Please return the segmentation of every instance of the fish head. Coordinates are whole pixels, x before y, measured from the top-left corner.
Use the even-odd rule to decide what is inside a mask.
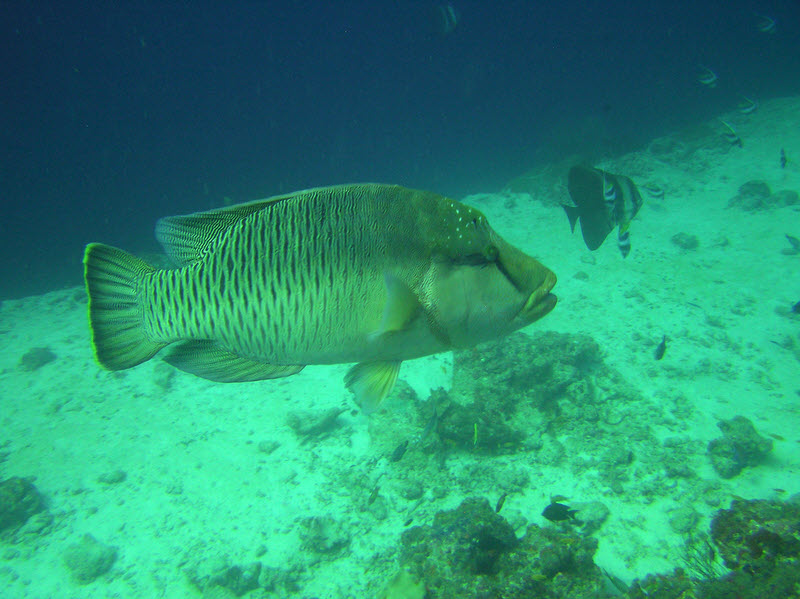
[[[489,227],[484,218],[476,227],[472,238],[462,248],[464,252],[443,252],[434,257],[427,283],[426,303],[435,326],[454,348],[468,348],[482,342],[502,337],[535,321],[549,313],[556,304],[556,296],[550,293],[556,282],[555,274],[538,261],[507,242]]]

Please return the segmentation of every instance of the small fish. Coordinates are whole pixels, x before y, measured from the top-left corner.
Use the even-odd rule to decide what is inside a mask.
[[[745,114],[751,114],[755,112],[759,106],[758,102],[743,95],[739,95],[743,100],[738,104],[738,109],[740,113]]]
[[[793,305],[791,312],[795,314],[800,314],[800,301],[799,301]]]
[[[800,252],[800,239],[797,238],[788,234],[785,234],[786,237],[788,241],[792,247],[796,252]]]
[[[601,568],[602,572],[611,584],[620,594],[624,595],[628,593],[628,588],[626,584],[621,579],[605,570]]]
[[[631,179],[622,175],[616,175],[597,168],[576,165],[571,168],[568,175],[568,190],[574,205],[562,205],[568,217],[573,233],[578,220],[580,220],[583,238],[589,250],[593,251],[600,247],[613,228],[618,227],[618,247],[624,258],[629,254],[631,248],[628,229],[631,221],[638,212],[643,202],[641,195]]]
[[[774,34],[776,30],[776,23],[774,19],[770,17],[765,15],[761,15],[756,13],[757,19],[756,26],[759,32],[769,34]]]
[[[661,341],[656,348],[654,354],[655,360],[661,360],[664,356],[666,349],[666,337],[664,334]]]
[[[579,510],[572,509],[568,506],[562,503],[552,502],[543,510],[542,515],[547,519],[553,522],[558,522],[570,520],[575,520],[575,515]]]
[[[774,433],[769,433],[770,436],[775,439],[781,441],[785,441],[785,438],[778,434]]]
[[[397,462],[401,460],[404,455],[409,444],[408,440],[405,440],[396,447],[389,458],[391,462]]]
[[[379,494],[380,489],[380,485],[376,485],[373,489],[369,496],[367,500],[367,504],[368,506],[372,504],[377,498]]]
[[[787,162],[785,151],[782,147],[780,153],[780,165],[781,169],[785,169]]]
[[[439,416],[438,407],[435,400],[431,400],[434,402],[432,414],[427,423],[420,437],[420,442],[423,442],[432,432],[436,430],[439,420]]]
[[[654,183],[649,183],[642,186],[642,188],[645,192],[649,198],[657,200],[664,200],[664,190],[658,185]]]
[[[500,497],[497,502],[495,508],[495,512],[498,513],[500,512],[503,506],[507,496],[507,493],[504,492]]]
[[[453,32],[457,27],[461,16],[452,3],[437,6],[438,12],[439,30],[442,35],[447,35]]]
[[[737,146],[743,149],[743,142],[734,128],[731,124],[721,119],[720,120],[727,130],[723,133],[724,138],[733,146]]]
[[[709,68],[702,65],[698,65],[700,70],[697,80],[703,85],[707,87],[712,88],[716,87],[718,79],[718,77],[714,71]]]

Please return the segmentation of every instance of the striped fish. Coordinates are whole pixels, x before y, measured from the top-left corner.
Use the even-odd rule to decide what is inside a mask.
[[[85,248],[84,267],[93,348],[98,363],[109,371],[129,368],[148,360],[168,346],[166,361],[182,370],[213,381],[244,382],[295,375],[307,364],[357,363],[344,379],[361,406],[373,410],[393,387],[402,361],[454,348],[462,348],[505,335],[549,313],[557,300],[550,292],[557,279],[551,271],[498,236],[479,211],[437,194],[388,185],[362,184],[312,189],[206,212],[160,219],[155,234],[176,267],[161,270],[122,250],[94,242]]]
[[[618,226],[618,247],[623,257],[627,257],[631,249],[629,228],[631,220],[635,217],[643,202],[642,198],[636,186],[631,179],[625,176],[612,174],[600,169],[578,165],[571,168],[568,175],[568,189],[574,206],[566,205],[562,206],[567,214],[573,233],[577,221],[580,220],[583,238],[588,248],[593,251],[600,247],[607,236],[614,228]]]
[[[606,210],[610,215],[615,216],[617,207],[617,196],[615,187],[612,181],[608,177],[607,179],[604,171],[602,179],[602,184],[603,198]]]

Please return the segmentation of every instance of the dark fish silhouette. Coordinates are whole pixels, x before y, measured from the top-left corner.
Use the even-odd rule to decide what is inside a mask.
[[[630,253],[629,224],[644,202],[636,186],[630,178],[620,175],[611,174],[600,169],[578,165],[571,168],[568,175],[568,189],[575,206],[563,206],[568,217],[573,233],[576,222],[580,219],[582,236],[589,250],[593,251],[600,247],[609,233],[618,226],[618,246],[624,258]]]
[[[662,340],[657,347],[654,353],[655,360],[661,360],[665,354],[666,348],[666,335],[662,336]]]
[[[401,460],[404,455],[408,446],[409,442],[407,439],[398,445],[391,454],[389,458],[391,462],[397,462]]]
[[[554,522],[567,521],[575,518],[575,515],[578,511],[562,503],[552,502],[543,510],[542,515],[547,519]]]
[[[437,28],[442,35],[448,35],[454,32],[458,26],[460,19],[460,12],[453,6],[450,2],[436,6],[436,14]]]
[[[743,149],[743,143],[740,137],[732,125],[724,120],[720,119],[720,120],[725,127],[725,131],[723,132],[723,136],[726,140],[731,146],[737,146]]]
[[[758,103],[757,101],[740,94],[742,100],[738,105],[738,109],[740,113],[745,114],[751,114],[755,112],[758,108]]]
[[[766,15],[761,15],[757,13],[756,14],[757,19],[756,26],[759,32],[769,34],[774,34],[776,30],[776,23],[774,19]]]
[[[718,77],[716,73],[709,68],[702,65],[698,65],[698,73],[697,78],[698,82],[705,86],[705,87],[712,88],[716,87],[718,81]]]
[[[507,497],[507,493],[504,492],[500,497],[496,503],[495,512],[498,513],[500,512],[504,504]]]

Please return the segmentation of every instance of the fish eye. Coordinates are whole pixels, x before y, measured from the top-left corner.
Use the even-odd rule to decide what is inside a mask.
[[[498,248],[494,245],[489,245],[484,249],[483,254],[487,261],[492,262],[497,261],[499,254]]]

